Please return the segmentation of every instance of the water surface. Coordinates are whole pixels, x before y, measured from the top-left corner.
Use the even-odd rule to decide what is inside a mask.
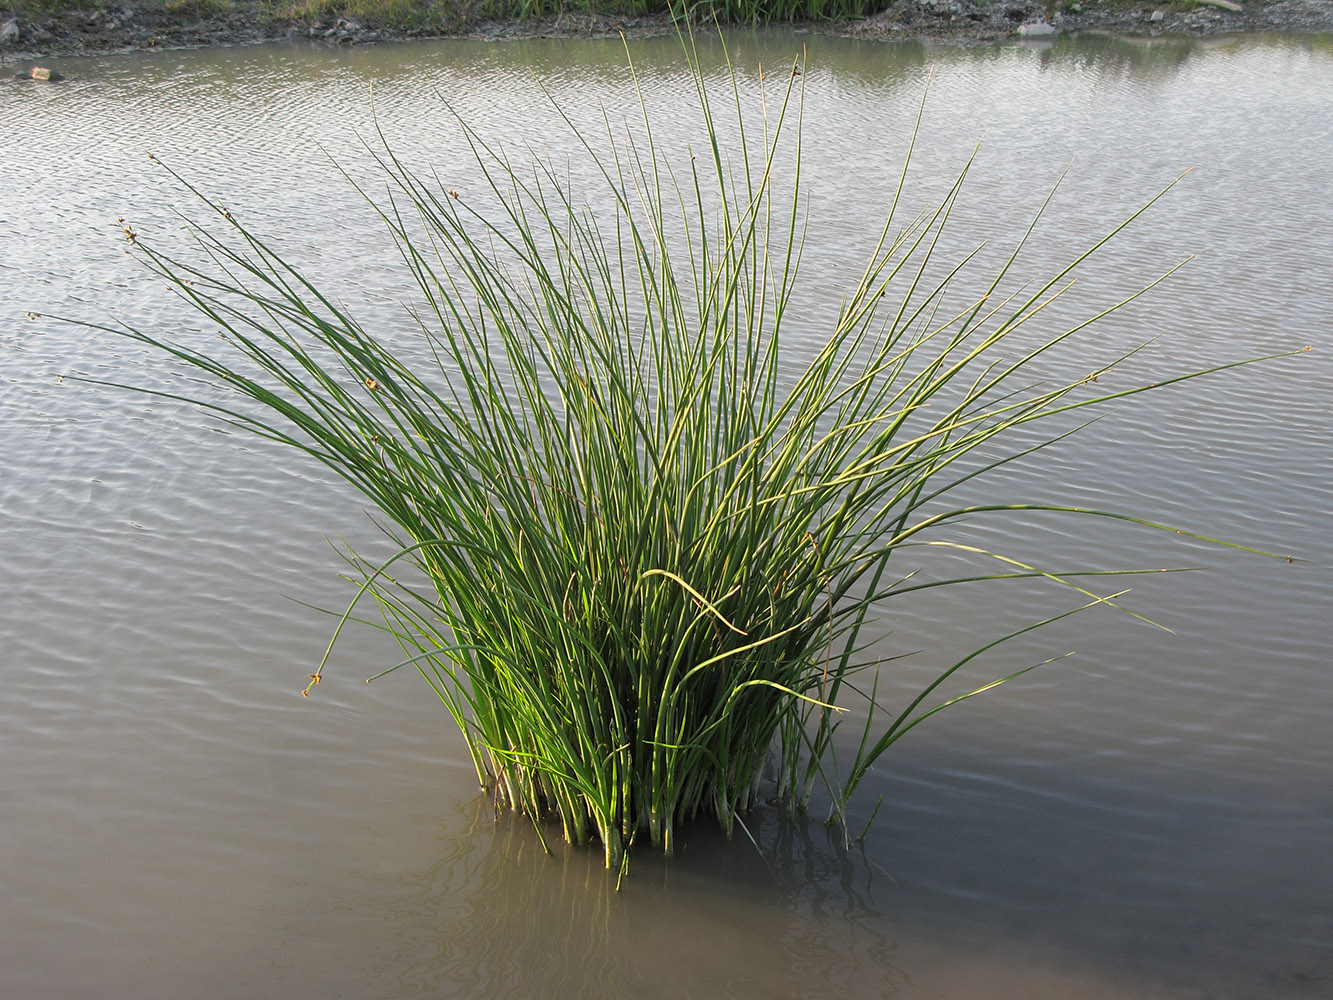
[[[374,216],[333,164],[378,190],[364,142],[377,121],[400,155],[467,193],[478,184],[445,101],[484,133],[588,175],[546,107],[538,81],[585,126],[632,113],[632,86],[618,41],[445,42],[342,51],[282,46],[67,60],[61,86],[0,85],[0,632],[4,694],[0,701],[0,994],[49,997],[753,996],[1042,997],[1322,996],[1333,990],[1333,681],[1328,670],[1333,407],[1329,348],[1333,49],[1323,38],[1131,43],[1099,39],[971,50],[866,44],[773,32],[731,36],[732,59],[750,81],[807,48],[805,132],[811,228],[802,336],[816,337],[888,205],[930,69],[934,72],[906,203],[914,211],[942,193],[985,134],[957,216],[957,245],[1002,255],[1072,159],[1072,167],[1019,271],[1032,281],[1081,250],[1190,166],[1196,168],[1081,279],[1071,316],[1122,296],[1190,254],[1197,258],[1153,295],[1093,329],[1051,372],[1080,371],[1154,337],[1133,368],[1141,379],[1312,344],[1316,351],[1136,401],[978,495],[991,499],[1056,499],[1123,510],[1308,560],[1290,564],[1151,533],[1055,519],[968,526],[951,536],[1055,567],[1207,565],[1200,573],[1133,579],[1132,606],[1172,627],[1172,635],[1113,614],[1083,617],[987,661],[976,680],[1072,648],[1079,655],[930,721],[880,763],[857,819],[885,800],[863,847],[849,851],[821,825],[762,812],[746,821],[760,849],[695,828],[674,860],[639,852],[618,895],[593,850],[542,851],[525,824],[493,818],[447,715],[411,676],[359,682],[395,655],[373,632],[348,636],[313,700],[298,697],[332,623],[297,602],[335,607],[350,595],[329,538],[383,550],[356,497],[323,471],[183,407],[58,378],[72,372],[154,386],[170,382],[171,366],[122,340],[50,321],[60,314],[210,335],[122,254],[118,220],[168,242],[200,211],[149,151],[277,242],[387,337],[408,331],[396,300],[406,293]],[[886,655],[920,649],[893,674],[901,693],[958,655],[1066,600],[1059,592],[1019,586],[944,593],[891,610],[881,623]],[[675,42],[632,42],[637,69],[663,143],[684,150],[698,138]]]

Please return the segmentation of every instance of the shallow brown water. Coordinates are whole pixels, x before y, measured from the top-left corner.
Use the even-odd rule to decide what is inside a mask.
[[[1191,253],[1199,257],[1151,298],[1089,332],[1072,370],[1160,334],[1136,370],[1144,377],[1312,344],[1316,351],[1132,403],[983,494],[1117,507],[1309,560],[1292,565],[1144,532],[1036,519],[956,535],[1059,567],[1208,564],[1202,573],[1133,579],[1132,605],[1173,627],[1173,636],[1112,614],[1083,618],[990,660],[980,677],[1071,648],[1079,655],[930,721],[881,762],[858,818],[885,799],[863,849],[845,850],[823,826],[762,812],[746,821],[760,849],[697,828],[674,860],[640,852],[619,895],[592,850],[543,854],[529,827],[490,816],[448,717],[411,676],[359,683],[394,654],[371,633],[350,636],[313,700],[297,697],[332,622],[289,599],[332,606],[349,596],[326,536],[378,545],[355,497],[324,473],[183,408],[56,378],[69,371],[159,385],[167,366],[127,343],[22,314],[118,316],[187,337],[198,326],[121,255],[116,218],[172,240],[186,195],[144,156],[152,151],[278,241],[387,334],[404,327],[392,299],[401,293],[373,218],[324,154],[373,184],[357,135],[370,135],[370,82],[380,123],[399,152],[458,186],[472,182],[441,97],[482,130],[562,159],[570,146],[544,113],[534,74],[584,122],[628,112],[631,92],[618,42],[435,43],[344,52],[273,47],[68,60],[61,86],[0,85],[0,759],[0,995],[8,997],[988,997],[1316,997],[1333,993],[1333,676],[1329,668],[1333,492],[1331,127],[1333,49],[1325,39],[1131,43],[1091,41],[969,51],[868,45],[776,33],[731,38],[740,68],[783,66],[808,43],[805,170],[811,186],[811,337],[890,197],[929,66],[935,68],[909,202],[940,193],[984,130],[985,144],[957,214],[960,243],[1010,245],[1070,157],[1075,163],[1022,270],[1031,279],[1081,249],[1188,166],[1198,168],[1079,283],[1085,307],[1131,289]],[[904,691],[955,656],[1061,602],[1060,593],[1002,587],[935,595],[885,615],[885,653],[922,649],[893,675]],[[695,134],[672,41],[632,45],[664,142],[680,145]]]

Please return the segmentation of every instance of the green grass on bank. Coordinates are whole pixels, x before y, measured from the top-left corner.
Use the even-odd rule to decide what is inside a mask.
[[[611,17],[663,15],[672,8],[668,0],[0,0],[0,20],[16,14],[32,18],[55,17],[97,11],[117,12],[127,10],[183,22],[237,15],[252,18],[257,25],[268,23],[314,24],[341,17],[357,21],[365,28],[406,34],[445,33],[486,20],[521,20],[590,14]],[[866,17],[884,10],[903,0],[697,0],[684,8],[695,23],[739,24],[829,20]],[[1193,8],[1200,0],[1045,0],[1046,15],[1073,8],[1148,11],[1159,8],[1169,11]],[[979,7],[1005,6],[1010,0],[972,0]],[[1248,0],[1247,5],[1262,4],[1266,0]]]
[[[664,0],[128,0],[1,0],[0,19],[15,14],[31,17],[56,17],[81,12],[129,10],[185,20],[241,14],[253,17],[258,24],[266,21],[317,22],[339,17],[354,19],[368,29],[410,33],[442,29],[487,20],[522,20],[584,14],[630,17],[667,14],[671,6]],[[696,22],[761,23],[869,16],[887,6],[886,0],[699,0],[688,8]]]

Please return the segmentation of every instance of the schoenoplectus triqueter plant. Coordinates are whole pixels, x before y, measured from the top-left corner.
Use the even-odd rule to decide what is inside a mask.
[[[1090,385],[1117,361],[1069,384],[1047,385],[1031,374],[1035,362],[1119,305],[1033,339],[1041,311],[1102,243],[1022,294],[1000,294],[1013,256],[962,300],[955,292],[972,261],[941,262],[936,251],[967,169],[933,209],[905,219],[897,200],[866,240],[865,266],[819,345],[790,343],[788,315],[803,293],[802,63],[757,84],[733,70],[710,78],[689,38],[682,39],[698,112],[696,153],[677,163],[664,151],[647,110],[597,137],[576,133],[598,181],[580,190],[537,158],[521,163],[460,120],[487,191],[473,199],[411,171],[384,142],[375,148],[392,193],[375,203],[420,293],[410,351],[373,335],[257,234],[201,194],[220,223],[195,229],[202,258],[170,255],[125,230],[140,258],[222,331],[224,346],[204,348],[144,330],[104,327],[151,345],[250,403],[179,392],[250,432],[295,447],[360,489],[401,548],[382,566],[348,555],[362,582],[337,631],[371,600],[384,622],[459,726],[480,780],[501,802],[537,819],[556,816],[570,842],[600,841],[610,868],[642,837],[670,853],[680,824],[708,812],[730,832],[768,775],[793,809],[824,788],[837,818],[871,765],[899,738],[931,714],[1018,674],[943,695],[953,676],[996,644],[1118,596],[1089,590],[1095,581],[1004,561],[994,577],[1046,577],[1068,589],[1072,607],[980,647],[893,711],[883,706],[869,613],[922,586],[902,553],[962,518],[1003,517],[1012,510],[1074,512],[1059,505],[950,504],[956,489],[1040,449],[1020,428],[1151,388],[1103,391]],[[837,741],[847,702],[859,707],[854,739]],[[1135,518],[1085,509],[1085,517]]]

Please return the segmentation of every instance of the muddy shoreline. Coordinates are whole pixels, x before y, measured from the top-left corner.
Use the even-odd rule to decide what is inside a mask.
[[[668,16],[626,17],[578,12],[546,20],[464,21],[424,31],[375,27],[341,17],[301,23],[274,17],[265,0],[235,0],[224,12],[195,16],[123,2],[92,10],[69,10],[56,15],[30,15],[0,12],[0,62],[21,76],[37,62],[71,56],[131,50],[183,48],[300,40],[342,46],[427,37],[467,37],[485,39],[556,37],[648,36],[672,32],[672,22]],[[1274,32],[1309,34],[1333,33],[1332,0],[1249,0],[1243,5],[1225,0],[1203,0],[1197,3],[1132,4],[1085,0],[1048,15],[1048,4],[1035,0],[896,0],[888,10],[864,20],[810,23],[799,27],[829,34],[877,40],[925,40],[948,44],[980,44],[1015,38],[1043,39],[1085,31],[1137,37],[1206,36]]]

